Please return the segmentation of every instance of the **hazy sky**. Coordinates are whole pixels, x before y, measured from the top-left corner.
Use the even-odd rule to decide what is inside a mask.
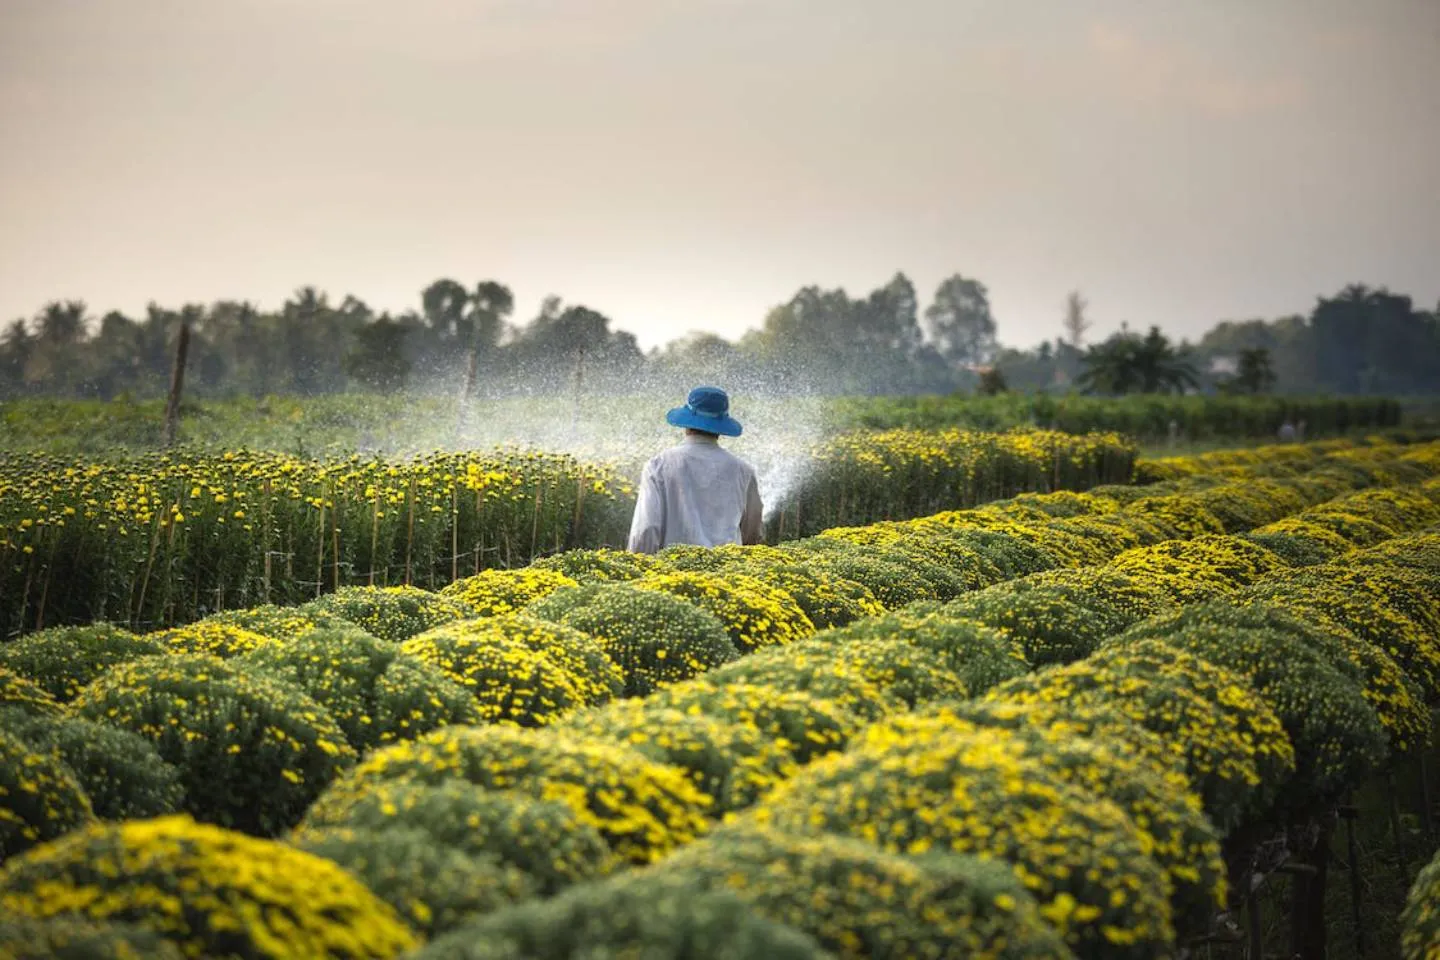
[[[1387,285],[1432,306],[1440,297],[1440,0],[312,0],[0,0],[0,321],[34,313],[47,299],[82,297],[97,311],[240,297],[273,308],[302,283],[396,310],[418,305],[418,290],[438,276],[508,282],[526,319],[547,292],[599,309],[649,345],[697,328],[736,335],[804,285],[842,286],[859,296],[903,268],[926,300],[940,278],[958,270],[989,285],[1003,341],[1028,344],[1057,333],[1066,291],[1083,289],[1100,333],[1126,320],[1194,335],[1219,320],[1300,312],[1352,280]]]

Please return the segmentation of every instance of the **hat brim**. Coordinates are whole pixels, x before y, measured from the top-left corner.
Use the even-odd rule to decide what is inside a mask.
[[[666,421],[672,426],[679,428],[689,428],[729,437],[739,437],[742,433],[742,425],[730,416],[707,416],[694,411],[687,406],[682,406],[670,410],[666,415]]]

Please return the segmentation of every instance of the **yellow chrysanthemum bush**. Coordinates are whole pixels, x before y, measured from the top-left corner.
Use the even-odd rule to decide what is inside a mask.
[[[1021,707],[1002,708],[998,704],[956,703],[892,721],[892,727],[919,740],[971,736],[980,729],[995,728],[1008,730],[1021,739],[1025,754],[1068,783],[1114,802],[1128,815],[1146,842],[1145,850],[1165,870],[1171,886],[1171,906],[1176,927],[1182,934],[1203,935],[1215,913],[1225,907],[1227,886],[1225,865],[1221,856],[1221,836],[1204,814],[1201,802],[1183,773],[1133,743],[1134,730],[1125,728],[1121,737],[1106,737],[1096,725],[1083,735],[1060,712]]]
[[[1208,534],[1223,534],[1225,530],[1224,524],[1205,505],[1202,501],[1193,496],[1172,495],[1168,496],[1142,498],[1127,505],[1125,509],[1127,513],[1147,520],[1157,525],[1170,539],[1193,538]]]
[[[968,689],[963,678],[948,668],[941,655],[898,638],[872,637],[837,643],[814,639],[781,650],[750,656],[719,670],[713,678],[716,683],[764,684],[805,691],[834,701],[869,720],[923,703],[965,696]]]
[[[1009,958],[1029,960],[1070,958],[1072,954],[1041,916],[1032,897],[1007,866],[962,855],[937,853],[918,858],[888,853],[866,842],[830,834],[810,835],[790,833],[743,821],[723,829],[669,858],[653,870],[704,889],[728,889],[766,917],[805,932],[838,958],[904,957],[909,958]]]
[[[542,895],[551,895],[572,885],[610,873],[621,864],[597,829],[563,802],[542,800],[507,790],[490,790],[458,778],[427,782],[404,778],[377,782],[358,792],[344,788],[327,792],[311,807],[291,838],[300,843],[311,833],[343,828],[372,832],[395,830],[423,832],[434,843],[480,859],[493,859],[521,872]]]
[[[54,751],[38,747],[0,727],[0,862],[35,845],[59,836],[92,820],[93,814],[89,800],[70,769]]]
[[[37,750],[54,754],[65,764],[88,799],[97,818],[112,820],[150,817],[177,811],[184,795],[178,769],[162,759],[153,745],[138,734],[71,717],[36,717],[11,708],[0,708],[0,730],[18,738]]]
[[[1206,563],[1203,555],[1187,556],[1183,551],[1172,548],[1172,544],[1183,547],[1187,541],[1171,540],[1155,546],[1132,549],[1121,554],[1107,565],[1108,570],[1120,573],[1165,593],[1173,605],[1184,605],[1202,602],[1226,596],[1238,589],[1231,579]]]
[[[1123,811],[1111,802],[1065,781],[1025,754],[1022,741],[1010,731],[984,729],[962,737],[936,731],[916,737],[904,717],[873,726],[845,752],[816,761],[766,798],[756,810],[757,819],[780,830],[806,833],[825,832],[862,838],[893,852],[915,854],[944,850],[1007,862],[1040,905],[1040,912],[1081,958],[1153,957],[1167,953],[1173,941],[1168,878],[1146,849],[1146,841]]]
[[[938,599],[937,580],[950,596],[959,592],[958,582],[937,565],[921,561],[898,560],[879,551],[864,549],[839,540],[815,537],[787,545],[797,559],[837,577],[862,584],[887,609],[894,609],[916,601]]]
[[[1352,568],[1359,566],[1388,566],[1415,570],[1432,577],[1440,577],[1440,532],[1426,532],[1395,538],[1362,551],[1358,551],[1345,558],[1345,565]],[[1435,488],[1440,492],[1440,483]]]
[[[633,958],[649,960],[831,960],[833,956],[800,931],[769,919],[735,894],[722,889],[703,889],[663,871],[642,870],[579,886],[555,898],[518,904],[473,922],[429,944],[412,960],[581,960],[585,958]]]
[[[239,627],[214,621],[203,620],[184,626],[149,634],[147,638],[156,641],[169,653],[208,655],[228,660],[264,648],[278,649],[282,644],[274,638]]]
[[[504,631],[492,628],[489,620],[462,621],[425,632],[404,642],[400,648],[406,656],[419,660],[471,694],[478,708],[479,722],[532,727],[545,726],[587,702],[574,676],[562,663]]]
[[[1418,874],[1409,891],[1404,909],[1400,918],[1401,925],[1400,944],[1402,960],[1433,960],[1440,955],[1440,854],[1437,854]]]
[[[878,617],[868,618],[845,627],[816,633],[813,642],[844,645],[859,641],[898,640],[935,654],[943,668],[962,684],[966,696],[978,696],[997,684],[1029,672],[1030,666],[1021,643],[1007,630],[986,625],[976,620],[948,615],[938,602],[920,602]]]
[[[732,683],[718,684],[706,678],[673,685],[646,697],[646,703],[687,713],[702,714],[753,727],[772,742],[787,751],[797,764],[804,764],[819,756],[842,749],[863,727],[862,719],[834,701],[786,688],[766,685]]]
[[[13,917],[0,918],[0,960],[184,960],[184,955],[177,945],[144,928],[130,924],[98,923],[76,915],[63,915],[45,919]]]
[[[298,607],[285,607],[268,604],[260,606],[220,612],[206,617],[203,622],[221,624],[239,628],[283,641],[295,640],[312,631],[319,629],[332,629],[343,626],[359,629],[343,618],[334,614],[327,614],[315,609],[304,612]]]
[[[370,892],[389,905],[412,930],[426,938],[436,937],[469,921],[535,895],[535,888],[523,873],[496,860],[470,856],[437,843],[421,830],[399,828],[376,832],[343,828],[309,831],[291,840],[293,847],[332,862],[363,882]]]
[[[0,645],[0,669],[8,669],[34,682],[60,703],[69,702],[86,685],[114,665],[145,656],[164,652],[164,646],[154,639],[142,637],[112,624],[97,623],[89,626],[52,628],[25,635]]]
[[[788,593],[754,578],[735,573],[713,574],[690,572],[676,572],[650,575],[632,582],[635,587],[671,594],[713,614],[725,627],[732,643],[741,653],[792,643],[810,636],[815,630],[813,623]]]
[[[308,805],[356,756],[339,727],[322,706],[291,685],[252,669],[203,655],[162,655],[124,663],[83,689],[71,706],[75,716],[137,733],[154,744],[162,758],[179,769],[185,789],[184,809],[197,818],[260,835],[272,835],[296,823]]]
[[[607,702],[624,693],[624,675],[597,640],[584,632],[559,623],[524,614],[506,614],[451,624],[423,636],[427,642],[416,644],[428,648],[431,635],[449,637],[446,646],[454,652],[447,660],[451,665],[437,664],[458,677],[463,676],[467,662],[466,651],[492,642],[507,648],[519,645],[544,656],[564,670],[583,704],[594,705]]]
[[[1196,619],[1153,631],[1145,623],[1108,642],[1112,648],[1123,649],[1129,642],[1162,640],[1165,644],[1185,651],[1245,678],[1278,716],[1295,750],[1296,772],[1282,794],[1282,802],[1315,803],[1337,797],[1375,771],[1387,755],[1387,738],[1378,716],[1365,697],[1360,681],[1350,672],[1339,667],[1295,635],[1274,629],[1238,627]]]
[[[1000,569],[983,554],[968,545],[961,539],[901,522],[884,522],[862,527],[838,527],[823,531],[818,536],[873,550],[883,557],[898,562],[939,566],[951,576],[933,583],[939,599],[948,599],[960,592],[981,588],[1004,579]]]
[[[795,764],[783,742],[772,740],[755,726],[697,712],[685,712],[652,704],[646,699],[630,699],[573,715],[563,720],[563,730],[590,739],[615,742],[654,759],[686,771],[698,788],[715,800],[709,812],[717,817],[749,806],[793,772]]]
[[[454,598],[464,603],[479,616],[496,616],[515,612],[561,588],[577,585],[577,581],[558,571],[535,566],[524,568],[486,570],[448,585],[440,591],[442,595]]]
[[[856,581],[845,578],[821,565],[789,557],[787,562],[767,564],[754,563],[738,563],[726,569],[752,577],[790,595],[817,629],[842,626],[860,619],[885,612],[885,607],[870,589]]]
[[[1036,667],[1069,662],[1085,657],[1105,639],[1125,627],[1125,619],[1097,604],[1086,604],[1084,593],[1056,582],[1043,583],[1032,576],[996,585],[946,604],[942,609],[947,616],[970,619],[1009,632],[1022,647],[1027,660]]]
[[[1328,562],[1352,550],[1353,546],[1346,538],[1326,527],[1311,523],[1297,517],[1288,517],[1257,528],[1241,536],[1258,544],[1278,555],[1293,567],[1304,567]]]
[[[598,830],[617,854],[635,863],[651,862],[706,831],[711,798],[697,789],[685,772],[617,744],[586,739],[549,730],[532,731],[500,726],[442,728],[415,741],[387,746],[371,754],[332,787],[326,802],[344,803],[382,783],[408,778],[429,784],[458,779],[489,790],[509,790],[546,800],[556,800],[568,805],[580,820]]]
[[[259,839],[180,816],[92,826],[32,850],[0,868],[0,913],[41,918],[80,913],[94,920],[136,923],[180,946],[186,955],[285,959],[394,958],[418,943],[394,911],[338,865],[281,843]]]
[[[1413,595],[1407,599],[1405,586],[1394,579],[1382,577],[1383,569],[1370,564],[1351,568],[1337,564],[1305,568],[1257,585],[1245,595],[1284,607],[1303,617],[1329,619],[1392,657],[1419,687],[1428,702],[1440,697],[1440,636],[1405,613],[1404,607],[1425,601]]]
[[[1364,696],[1387,731],[1390,747],[1400,752],[1428,742],[1431,724],[1425,699],[1419,687],[1387,653],[1351,633],[1318,610],[1303,617],[1279,605],[1243,596],[1201,604],[1150,620],[1134,629],[1131,635],[1167,640],[1174,634],[1195,625],[1212,631],[1239,630],[1272,631],[1292,637],[1314,651],[1319,658],[1360,685]]]
[[[0,665],[0,708],[9,708],[40,716],[59,716],[64,708],[54,698],[41,687],[12,669]]]
[[[359,754],[383,743],[412,738],[447,724],[481,723],[481,711],[473,696],[437,667],[407,653],[401,648],[347,623],[342,626],[317,628],[287,643],[257,649],[241,658],[241,668],[260,670],[298,688],[326,709]]]
[[[395,587],[344,587],[296,609],[303,614],[312,617],[328,615],[346,620],[382,639],[397,643],[430,629],[455,621],[475,616],[474,611],[458,599],[414,587],[399,586]]]
[[[1108,646],[1082,661],[1011,681],[993,689],[986,699],[1002,703],[1068,705],[1078,708],[1111,707],[1163,739],[1184,762],[1184,771],[1211,820],[1226,834],[1248,818],[1265,812],[1295,772],[1295,751],[1276,712],[1251,686],[1248,679],[1160,641],[1138,640],[1117,648]]]
[[[1294,485],[1281,480],[1254,478],[1242,483],[1227,483],[1196,492],[1191,497],[1219,520],[1225,533],[1235,533],[1255,528],[1304,510],[1313,500]]]
[[[660,686],[692,677],[736,659],[738,654],[724,626],[714,615],[670,594],[622,583],[597,583],[559,590],[526,609],[531,615],[577,629],[594,637],[624,675],[626,696],[643,696]]]
[[[530,569],[557,572],[581,584],[635,580],[647,574],[659,572],[663,569],[662,562],[651,556],[606,548],[571,550],[538,559],[530,563]]]

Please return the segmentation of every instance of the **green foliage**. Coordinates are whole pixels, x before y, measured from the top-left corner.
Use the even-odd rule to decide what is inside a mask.
[[[875,636],[838,644],[821,640],[806,641],[783,649],[753,655],[714,672],[708,679],[717,684],[735,683],[768,685],[807,692],[834,701],[859,716],[875,720],[899,707],[910,708],[929,701],[965,696],[968,690],[963,680],[950,670],[939,655],[902,639]]]
[[[734,892],[763,916],[805,932],[839,958],[901,957],[920,958],[1069,958],[1071,954],[1040,915],[1032,897],[1006,867],[969,857],[945,855],[911,858],[886,853],[870,844],[829,835],[809,836],[791,834],[744,822],[721,830],[667,859],[657,870],[675,882]]]
[[[386,960],[418,945],[391,908],[334,863],[275,842],[257,839],[178,816],[114,823],[78,830],[6,863],[0,874],[0,915],[51,919],[82,908],[91,921],[133,923],[153,931],[181,948],[187,956],[237,956],[266,960],[337,958]]]
[[[0,956],[7,960],[184,960],[184,955],[176,945],[141,927],[127,924],[96,923],[70,914],[43,920],[21,917],[0,919]]]
[[[413,587],[344,587],[300,608],[307,615],[333,615],[353,623],[381,639],[398,643],[432,628],[457,620],[474,616],[474,611],[458,600]]]
[[[412,738],[444,725],[480,722],[481,713],[473,697],[436,667],[343,621],[344,626],[316,628],[283,645],[262,647],[243,656],[240,668],[261,670],[304,692],[328,712],[358,754],[384,743]]]
[[[390,906],[413,930],[427,938],[438,936],[475,918],[528,898],[534,891],[527,877],[513,868],[465,854],[439,844],[421,830],[397,828],[376,832],[334,828],[306,832],[292,841],[294,847],[333,862],[363,882],[372,893]]]
[[[1440,949],[1440,854],[1437,854],[1419,873],[1410,889],[1402,916],[1401,953],[1404,960],[1431,960]]]
[[[595,583],[559,590],[528,608],[529,613],[579,630],[593,636],[624,674],[626,696],[642,696],[667,683],[683,680],[735,659],[738,655],[723,624],[712,614],[671,595],[626,584]]]
[[[0,645],[0,668],[7,668],[33,681],[59,702],[67,703],[86,685],[113,665],[164,651],[162,645],[154,639],[140,637],[117,626],[102,623],[81,627],[58,627],[32,633]]]
[[[1022,646],[1026,660],[1037,667],[1077,660],[1092,652],[1107,637],[1124,627],[1124,622],[1115,614],[1104,611],[1097,606],[1083,606],[1076,600],[1078,593],[1055,584],[1043,584],[1027,578],[1003,583],[952,602],[942,608],[945,616],[975,620],[990,627],[1007,631]]]
[[[557,572],[582,584],[634,580],[660,569],[659,561],[649,556],[608,549],[595,549],[573,550],[535,560],[530,566],[535,569]]]
[[[736,565],[736,569],[791,595],[817,629],[846,625],[855,620],[882,612],[884,607],[869,588],[853,580],[844,578],[829,570],[822,564],[801,561],[758,565]]]
[[[185,789],[185,810],[199,819],[261,835],[272,835],[296,823],[307,806],[355,756],[342,731],[322,707],[293,687],[258,671],[246,671],[217,658],[198,655],[163,655],[124,663],[83,690],[72,705],[75,716],[137,733],[155,745],[161,757],[179,770]]]
[[[633,582],[637,588],[656,590],[679,597],[716,616],[725,627],[732,643],[743,654],[762,648],[788,644],[813,634],[814,625],[790,595],[755,578],[734,573],[716,574],[679,572],[649,575]]]
[[[89,801],[73,774],[56,753],[33,745],[0,727],[0,862],[36,845],[60,836],[92,819],[93,815]]]
[[[12,708],[0,708],[0,728],[41,751],[53,753],[62,759],[88,798],[97,817],[108,820],[138,819],[176,812],[185,794],[178,769],[161,758],[154,746],[138,734],[75,718],[34,717]]]
[[[599,832],[563,802],[541,800],[510,791],[482,789],[463,779],[445,779],[430,783],[401,778],[374,783],[357,792],[342,786],[325,794],[311,807],[293,836],[299,838],[336,828],[383,833],[392,829],[422,832],[436,844],[481,859],[494,859],[523,873],[547,897],[573,884],[606,874],[619,864]]]
[[[598,960],[622,957],[643,960],[825,960],[831,956],[802,933],[764,918],[734,894],[672,882],[667,874],[645,871],[579,887],[551,900],[521,904],[482,919],[428,945],[414,960]]]

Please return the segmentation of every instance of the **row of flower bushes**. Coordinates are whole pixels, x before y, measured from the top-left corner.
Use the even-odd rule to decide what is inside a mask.
[[[1180,742],[1203,750],[1212,727],[1179,727],[1145,734],[1123,709],[959,704],[1037,664],[1082,657],[1117,627],[1217,591],[1209,567],[1258,573],[1277,543],[1305,562],[1424,517],[1416,497],[1359,495],[1234,541],[1217,534],[1278,518],[1362,483],[1412,480],[1431,470],[1426,451],[1377,451],[1308,476],[1229,487],[1189,482],[1167,496],[1053,495],[867,530],[836,530],[786,549],[675,550],[658,561],[602,551],[566,554],[526,571],[485,573],[438,596],[417,591],[348,591],[298,610],[259,609],[145,639],[116,630],[43,634],[3,649],[10,667],[1,698],[26,715],[121,727],[179,774],[186,810],[218,822],[271,834],[305,816],[291,842],[346,864],[396,912],[364,908],[399,925],[369,936],[375,953],[325,946],[331,955],[383,955],[406,928],[434,935],[475,914],[686,848],[659,868],[508,910],[429,948],[435,956],[564,956],[563,937],[656,939],[678,956],[704,955],[697,931],[714,929],[717,945],[812,956],[817,942],[842,955],[1041,955],[1154,953],[1175,916],[1202,914],[1212,831],[1175,778],[1209,769],[1203,757],[1182,770],[1158,765]],[[214,829],[173,820],[71,833],[60,861],[22,856],[0,884],[16,911],[58,914],[101,884],[108,852],[156,844],[155,858],[194,857],[172,871],[170,894],[240,850]],[[885,840],[858,783],[887,788],[905,770],[907,823],[930,816],[926,788],[962,771],[978,796],[1023,814],[1025,828],[978,848],[956,844],[965,820],[931,822],[935,835]],[[1024,863],[1061,863],[1037,838],[1056,828],[1095,857],[1077,887],[1042,898]],[[1268,781],[1216,747],[1217,772],[1193,791],[1214,811],[1249,810],[1243,793]],[[5,837],[19,848],[88,820],[86,790],[70,775],[71,793]],[[1228,703],[1238,695],[1198,667],[1188,673],[1147,647],[1149,659],[1111,666],[1138,679],[1157,663]],[[42,904],[25,892],[73,858],[101,865]],[[742,810],[782,783],[757,816],[691,845],[717,815]],[[58,784],[75,771],[61,750],[21,749]],[[195,947],[214,935],[203,909],[166,930]],[[834,825],[803,806],[818,795],[860,804]],[[837,757],[843,789],[826,786],[824,763],[793,777],[800,765],[854,743]],[[1093,749],[1072,734],[1126,729],[1154,757],[1095,736]],[[309,804],[353,755],[397,739],[376,752]],[[1046,614],[1067,602],[1085,609],[1061,634]],[[543,735],[503,726],[426,729],[492,721],[564,728]],[[1162,846],[1133,827],[1141,821],[1174,827]],[[953,851],[994,855],[1023,867],[1018,875]],[[768,922],[740,922],[737,899],[759,905]],[[929,747],[962,739],[975,749],[936,758]],[[730,899],[695,891],[734,883],[748,877]],[[1198,535],[1188,555],[1167,540]],[[1277,720],[1254,735],[1288,735]],[[650,695],[598,706],[621,692]],[[1016,776],[1038,788],[1015,795]]]
[[[503,450],[390,460],[379,458],[316,459],[250,451],[169,453],[103,460],[0,453],[0,637],[46,626],[108,620],[138,628],[191,622],[213,611],[267,603],[296,604],[343,586],[403,584],[437,588],[483,568],[512,567],[562,549],[624,543],[634,503],[631,469],[542,453]],[[859,523],[965,506],[1019,493],[1129,482],[1137,453],[1134,444],[1113,434],[1076,435],[1039,431],[994,434],[949,430],[840,435],[794,457],[784,471],[801,479],[787,486],[775,508],[774,537],[793,537],[837,523]]]

